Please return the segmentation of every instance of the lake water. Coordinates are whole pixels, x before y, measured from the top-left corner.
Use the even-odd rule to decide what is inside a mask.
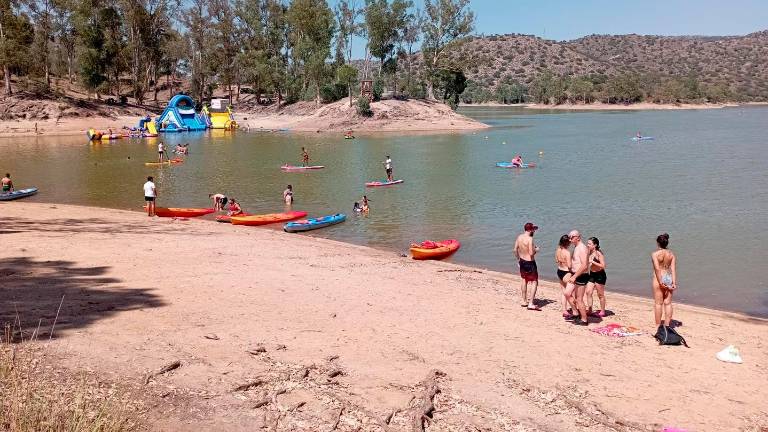
[[[18,187],[37,186],[42,192],[30,200],[135,209],[142,205],[142,185],[147,175],[155,175],[162,207],[209,207],[208,193],[221,192],[239,199],[248,212],[283,212],[282,191],[289,182],[295,188],[295,208],[317,216],[342,211],[351,216],[346,223],[310,234],[404,253],[413,240],[459,238],[464,246],[451,260],[501,271],[517,272],[511,245],[525,222],[532,221],[541,227],[535,238],[542,248],[538,258],[541,276],[554,280],[553,258],[558,237],[573,228],[600,239],[608,264],[608,289],[650,297],[650,258],[658,233],[670,232],[672,248],[678,255],[680,301],[768,317],[768,280],[765,275],[768,214],[768,107],[751,107],[696,111],[551,112],[501,108],[467,108],[462,112],[493,126],[492,130],[446,135],[371,135],[352,140],[326,134],[253,133],[220,131],[162,136],[167,144],[190,142],[190,156],[184,165],[162,168],[146,168],[143,163],[155,159],[157,139],[116,141],[110,144],[89,144],[84,137],[0,139],[0,172],[10,171]],[[364,182],[384,178],[382,162],[387,154],[393,156],[395,175],[406,183],[387,189],[364,189]],[[327,167],[312,173],[281,173],[281,163],[299,163],[301,145],[309,149],[313,162]],[[517,152],[538,165],[537,169],[509,170],[494,168],[495,161],[508,160]],[[370,197],[372,210],[367,217],[350,215],[353,202],[365,194]],[[638,130],[657,139],[637,143],[629,139]]]

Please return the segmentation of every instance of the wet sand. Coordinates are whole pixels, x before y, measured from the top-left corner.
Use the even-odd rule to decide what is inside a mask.
[[[209,221],[149,218],[138,212],[18,201],[0,204],[0,298],[0,322],[20,317],[25,331],[32,332],[40,322],[44,339],[64,295],[53,342],[49,346],[69,370],[91,370],[115,380],[143,383],[145,375],[174,360],[181,360],[181,368],[147,381],[146,394],[161,395],[164,401],[148,413],[155,430],[252,430],[275,422],[280,430],[333,430],[375,430],[411,430],[410,420],[424,393],[419,383],[434,369],[442,371],[431,430],[653,431],[669,425],[699,431],[759,431],[768,425],[766,376],[768,336],[766,320],[678,304],[675,317],[691,347],[659,347],[650,335],[654,330],[651,300],[608,293],[609,309],[616,314],[603,320],[639,327],[646,335],[617,339],[601,336],[561,320],[556,284],[544,281],[540,290],[543,312],[531,312],[519,306],[519,279],[513,275],[439,262],[416,262],[393,253],[264,228],[230,226]],[[741,348],[744,365],[721,363],[714,354],[730,343]],[[255,407],[265,396],[276,395],[279,389],[287,390],[265,405]],[[247,391],[232,391],[236,386],[262,380]]]

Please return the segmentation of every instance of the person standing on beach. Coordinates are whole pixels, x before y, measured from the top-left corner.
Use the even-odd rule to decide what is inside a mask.
[[[570,240],[568,235],[562,235],[559,241],[558,248],[555,254],[555,261],[557,265],[557,275],[561,285],[562,293],[561,301],[562,309],[562,316],[566,319],[573,319],[572,312],[575,308],[572,303],[570,295],[566,295],[567,288],[572,279],[573,274],[571,271],[572,263],[572,259],[570,251]]]
[[[5,175],[0,182],[1,182],[2,186],[2,192],[4,193],[8,193],[13,192],[14,188],[10,173],[6,173]]]
[[[540,311],[541,310],[535,303],[535,297],[538,285],[538,277],[537,266],[535,260],[535,255],[539,251],[539,247],[534,244],[533,238],[535,231],[539,228],[529,221],[524,226],[524,232],[517,237],[514,247],[514,252],[518,260],[521,279],[521,286],[522,306],[530,310]],[[533,287],[530,299],[528,297],[528,284],[533,283]]]
[[[573,274],[572,279],[573,289],[567,290],[573,298],[573,302],[579,312],[579,316],[572,323],[584,326],[588,325],[588,318],[584,298],[586,287],[589,280],[589,275],[588,248],[582,241],[582,237],[578,230],[572,230],[569,234],[569,238],[574,248],[572,259],[572,270]]]
[[[165,148],[163,142],[159,142],[158,147],[158,162],[161,163],[164,161],[164,156]]]
[[[588,314],[593,315],[593,295],[596,290],[600,304],[600,311],[594,315],[600,317],[605,317],[606,309],[605,286],[607,280],[605,254],[601,251],[599,240],[595,237],[588,238],[587,246],[589,253],[589,281],[586,286],[585,295],[588,306]]]
[[[302,158],[302,166],[306,167],[307,166],[308,166],[310,158],[308,153],[304,146],[301,148]]]
[[[147,176],[147,182],[143,185],[145,200],[148,216],[151,217],[155,215],[155,204],[157,195],[157,191],[152,176]]]
[[[293,202],[293,194],[292,185],[289,184],[283,193],[283,198],[286,205],[291,205]]]
[[[393,180],[393,173],[392,162],[391,157],[387,154],[386,159],[383,163],[385,166],[386,173],[388,182],[392,182]]]
[[[676,268],[676,258],[673,252],[667,249],[669,242],[669,235],[665,233],[658,236],[656,240],[657,244],[657,250],[651,254],[654,275],[652,281],[654,300],[654,314],[656,327],[661,324],[663,315],[665,326],[671,326],[673,310],[672,301],[673,292],[677,289]]]

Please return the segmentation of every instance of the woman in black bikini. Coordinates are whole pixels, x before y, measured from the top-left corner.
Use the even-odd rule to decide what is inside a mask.
[[[589,258],[589,281],[586,287],[585,296],[588,303],[588,314],[592,315],[593,293],[596,288],[598,297],[600,304],[600,311],[593,315],[600,317],[605,317],[606,304],[605,291],[605,285],[607,280],[605,256],[601,250],[599,240],[595,237],[588,238],[587,247],[590,253]]]
[[[572,302],[565,293],[566,288],[573,275],[571,270],[572,262],[572,258],[569,250],[570,244],[570,239],[568,235],[562,235],[559,241],[559,246],[555,255],[555,260],[558,267],[557,272],[558,277],[562,290],[561,302],[562,306],[562,314],[564,318],[568,319],[573,317],[572,312]],[[569,312],[569,307],[571,308]]]

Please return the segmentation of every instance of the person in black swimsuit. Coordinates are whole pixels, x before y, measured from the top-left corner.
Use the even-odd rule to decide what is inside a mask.
[[[589,280],[586,287],[585,296],[585,301],[588,307],[588,313],[595,316],[604,317],[606,308],[605,285],[607,281],[605,256],[601,250],[599,240],[595,237],[588,238],[587,246],[589,253]],[[596,313],[592,312],[593,298],[593,294],[596,290],[600,304],[600,311]]]

